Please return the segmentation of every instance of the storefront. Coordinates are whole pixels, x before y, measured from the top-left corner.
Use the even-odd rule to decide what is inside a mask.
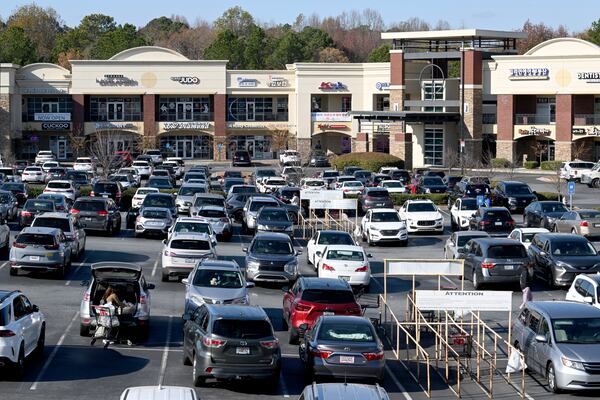
[[[205,134],[188,134],[184,135],[178,134],[169,134],[160,137],[159,144],[161,152],[167,157],[179,157],[185,159],[199,159],[208,160],[213,159],[213,140],[212,136]]]
[[[230,159],[237,150],[245,150],[249,152],[251,158],[255,160],[266,160],[275,158],[276,156],[272,149],[272,135],[233,135],[228,137],[227,154],[227,158]]]

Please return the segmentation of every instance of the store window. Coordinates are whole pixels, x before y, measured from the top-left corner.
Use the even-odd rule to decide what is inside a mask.
[[[228,106],[227,121],[288,121],[288,99],[284,97],[274,99],[270,97],[228,97]]]
[[[390,104],[389,95],[376,95],[375,111],[389,111],[390,109]]]
[[[351,97],[349,96],[346,96],[342,97],[342,104],[341,111],[344,112],[350,112],[352,109],[351,101]]]
[[[554,97],[537,97],[536,102],[536,114],[534,123],[541,124],[552,124],[556,122],[556,101]]]
[[[68,96],[46,97],[32,96],[24,97],[23,104],[22,122],[30,122],[35,121],[35,113],[72,113],[72,99]]]
[[[439,166],[443,166],[444,139],[443,128],[425,128],[424,135],[424,164],[428,165]]]
[[[432,101],[437,100],[444,100],[444,81],[431,81],[429,82],[422,82],[422,99],[426,101],[428,100]],[[423,107],[422,111],[431,112],[443,112],[445,107],[434,106],[436,107]]]
[[[205,135],[177,135],[175,136],[164,136],[160,138],[160,151],[168,157],[180,157],[186,159],[213,159],[213,142],[212,137]]]
[[[160,96],[158,102],[158,120],[163,122],[172,121],[212,121],[214,111],[212,97],[182,97]]]
[[[91,96],[89,104],[89,120],[93,122],[112,121],[142,121],[143,117],[142,112],[142,104],[141,97],[137,96],[133,97],[103,97]]]
[[[311,101],[311,111],[314,112],[323,112],[325,111],[322,106],[323,103],[322,98],[321,96],[312,96]]]
[[[227,157],[230,159],[237,150],[247,150],[250,154],[251,158],[256,160],[263,159],[273,159],[272,142],[272,136],[252,135],[241,135],[239,136],[231,136],[229,139],[229,143],[227,149]]]

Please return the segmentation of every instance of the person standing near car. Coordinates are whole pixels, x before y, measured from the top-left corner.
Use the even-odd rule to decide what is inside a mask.
[[[520,308],[521,309],[524,307],[528,301],[532,301],[532,297],[531,290],[533,284],[534,274],[533,266],[529,263],[527,266],[522,268],[520,278],[520,285],[523,295],[522,305],[521,303]]]

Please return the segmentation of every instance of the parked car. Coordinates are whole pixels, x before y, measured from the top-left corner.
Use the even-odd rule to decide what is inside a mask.
[[[449,208],[458,198],[471,198],[475,199],[479,196],[483,196],[485,200],[485,198],[490,198],[491,190],[488,184],[482,183],[470,183],[462,181],[456,184],[450,192],[449,190],[448,198],[448,202]]]
[[[75,161],[73,165],[73,170],[78,171],[91,172],[95,170],[94,162],[93,162],[92,158],[88,157],[78,157]]]
[[[21,175],[25,168],[29,166],[29,161],[25,160],[16,160],[14,165],[17,171],[18,175]]]
[[[275,198],[268,196],[253,196],[249,197],[243,209],[242,231],[256,230],[257,226],[256,219],[261,208],[266,206],[271,207],[278,207],[279,204]]]
[[[384,345],[378,337],[373,325],[368,319],[358,316],[348,316],[336,315],[334,316],[320,316],[310,331],[305,334],[299,349],[300,359],[310,380],[315,380],[322,376],[330,378],[338,378],[346,380],[372,380],[382,384],[385,373],[385,358]],[[361,400],[366,398],[360,396]]]
[[[108,198],[85,197],[81,197],[76,200],[71,209],[70,213],[77,216],[83,228],[87,231],[101,231],[109,235],[120,232],[121,228],[121,215],[118,207],[112,199]]]
[[[0,290],[0,333],[0,359],[6,372],[16,379],[23,379],[28,358],[42,358],[44,353],[46,326],[46,315],[40,311],[39,307],[31,302],[20,290]]]
[[[59,162],[55,161],[45,161],[41,166],[44,173],[47,174],[52,168],[56,168],[61,166],[60,165]]]
[[[139,340],[144,340],[148,337],[152,299],[150,290],[155,288],[154,284],[146,282],[141,265],[121,262],[100,262],[91,265],[91,280],[84,283],[87,287],[80,305],[80,336],[87,336],[96,330],[96,312],[93,307],[100,305],[107,288],[111,287],[117,294],[119,299],[127,305],[119,309],[119,329],[125,329],[134,330]]]
[[[0,190],[0,219],[9,220],[16,220],[19,214],[18,211],[18,201],[11,191]]]
[[[352,176],[355,171],[361,170],[364,168],[357,166],[345,166],[343,170],[343,174],[347,176]]]
[[[263,180],[270,177],[276,177],[278,176],[277,172],[273,169],[258,169],[253,173],[251,182],[252,182],[257,186]]]
[[[46,173],[44,181],[47,183],[52,180],[60,180],[65,179],[67,171],[67,169],[63,167],[53,167],[55,168],[50,168]],[[0,171],[1,174],[3,172],[1,171]]]
[[[462,176],[448,175],[443,178],[444,183],[447,187],[450,192],[453,188],[454,188],[456,184],[462,180]]]
[[[302,252],[295,250],[291,239],[288,235],[280,233],[264,232],[259,232],[253,238],[249,246],[242,249],[246,254],[246,278],[250,281],[283,282],[291,282],[296,280],[299,274],[297,256]]]
[[[168,240],[174,233],[198,233],[210,235],[213,247],[217,245],[217,239],[215,234],[209,222],[197,218],[189,217],[183,217],[179,216],[171,226],[168,231]]]
[[[185,387],[169,386],[159,385],[161,386],[147,386],[129,387],[125,389],[121,395],[120,400],[156,399],[173,400],[173,399],[182,400],[198,400],[198,397],[195,392],[194,389]]]
[[[459,230],[468,229],[470,224],[470,220],[474,217],[478,209],[477,200],[472,198],[459,198],[454,202],[450,208],[451,229],[454,231]]]
[[[340,175],[339,171],[335,170],[326,170],[321,172],[318,176],[321,179],[325,180],[328,186],[330,187],[334,184],[336,180]]]
[[[286,209],[278,206],[277,207],[263,206],[259,211],[256,217],[256,230],[260,232],[279,232],[284,233],[292,237],[294,236],[294,226]]]
[[[366,241],[370,246],[382,242],[399,242],[401,246],[405,247],[408,243],[408,233],[406,224],[401,218],[400,214],[394,208],[379,208],[368,210],[364,217],[362,218],[360,226],[360,235],[363,241]]]
[[[323,190],[327,189],[327,184],[325,180],[317,178],[303,178],[300,183],[300,187],[303,189],[314,189],[312,190],[323,189]]]
[[[167,239],[163,240],[162,262],[161,266],[162,270],[161,275],[163,282],[168,282],[172,276],[179,278],[186,278],[199,260],[206,258],[217,258],[216,250],[213,246],[212,238],[209,235],[200,233],[174,233]]]
[[[280,188],[288,186],[288,182],[284,178],[278,177],[273,177],[271,178],[265,178],[259,186],[259,192],[267,194],[272,193]]]
[[[528,205],[523,212],[523,224],[527,227],[540,227],[548,229],[552,229],[557,219],[560,219],[568,210],[566,206],[560,201],[535,201]]]
[[[488,232],[492,236],[506,237],[515,227],[515,222],[510,213],[505,207],[481,207],[476,212],[474,216],[470,220],[468,229]]]
[[[284,327],[289,328],[289,344],[297,344],[304,333],[313,327],[318,317],[325,314],[348,315],[360,316],[362,311],[348,282],[340,279],[309,277],[300,277],[292,287],[283,287],[283,315]]]
[[[592,169],[588,171],[582,171],[580,175],[580,182],[584,184],[591,188],[600,188],[600,163],[596,163]]]
[[[466,246],[458,251],[464,260],[464,276],[472,281],[474,288],[477,290],[481,289],[483,285],[491,283],[515,284],[519,283],[522,268],[526,268],[531,262],[526,249],[522,244],[511,239],[491,238],[479,238],[470,240]]]
[[[148,179],[148,177],[152,174],[153,168],[151,164],[147,161],[139,160],[137,160],[132,163],[132,169],[133,167],[137,171],[141,178],[142,179]]]
[[[273,195],[281,202],[288,205],[292,203],[292,199],[296,196],[300,199],[301,189],[297,187],[289,186],[277,188]]]
[[[199,306],[206,303],[211,304],[239,304],[246,305],[250,304],[248,289],[254,287],[254,283],[247,283],[236,261],[226,260],[203,259],[198,262],[187,278],[182,279],[182,283],[186,285],[185,304],[185,313],[191,313]]]
[[[159,189],[157,188],[153,188],[144,187],[136,189],[136,192],[132,198],[132,202],[131,204],[132,208],[140,208],[146,196],[147,195],[151,193],[160,193]]]
[[[369,187],[364,189],[364,192],[358,195],[358,203],[360,207],[360,210],[364,213],[371,209],[378,208],[394,208],[394,203],[387,189],[378,187]]]
[[[300,165],[301,162],[299,153],[295,150],[284,150],[279,156],[279,160],[281,164],[286,166],[289,165]]]
[[[223,190],[225,193],[229,193],[230,188],[235,185],[239,186],[240,185],[245,185],[246,182],[244,178],[225,178],[223,182]]]
[[[344,182],[346,182],[355,181],[354,177],[350,175],[351,176],[345,175],[340,175],[335,178],[331,188],[337,190],[341,190],[341,188]]]
[[[87,186],[91,184],[90,179],[87,172],[71,170],[67,170],[65,177],[66,180],[70,180],[73,184],[76,189],[80,190],[81,186]]]
[[[304,174],[304,170],[300,167],[294,166],[284,166],[281,173],[281,177],[291,184],[298,185],[300,181]]]
[[[23,182],[32,183],[45,183],[45,174],[41,167],[37,166],[31,166],[25,168],[22,174],[21,178]]]
[[[136,187],[137,183],[133,176],[129,174],[121,173],[110,175],[109,180],[113,182],[119,182],[123,190],[127,190],[127,189]]]
[[[208,193],[207,185],[203,184],[195,184],[185,183],[181,185],[179,190],[175,201],[177,208],[177,212],[181,214],[185,214],[189,213],[189,210],[192,205],[193,198],[196,193]]]
[[[234,184],[230,186],[226,192],[228,197],[234,194],[241,193],[258,193],[258,188],[254,185],[250,185],[243,183],[239,183],[241,184]]]
[[[313,154],[310,158],[309,163],[309,167],[316,167],[318,168],[327,167],[331,166],[329,160],[325,154]]]
[[[226,209],[229,216],[231,218],[235,221],[238,222],[242,221],[243,217],[243,209],[249,197],[255,196],[259,194],[255,193],[237,193],[231,195],[227,197],[226,202]]]
[[[361,194],[365,190],[365,186],[359,181],[353,180],[355,181],[348,181],[342,182],[342,183],[338,189],[339,190],[343,192],[345,196],[348,195],[352,195],[357,196]]]
[[[325,247],[321,254],[316,254],[319,258],[316,268],[319,277],[328,278],[335,278],[345,280],[352,286],[368,289],[371,277],[371,271],[369,262],[370,254],[367,254],[361,246],[353,245],[330,245]]]
[[[417,182],[417,193],[423,193],[427,194],[432,193],[446,193],[448,189],[446,185],[443,181],[439,176],[421,176]]]
[[[0,174],[4,174],[4,181],[7,182],[21,182],[21,179],[20,174],[15,167],[0,167]]]
[[[456,259],[461,258],[461,252],[459,252],[459,249],[464,249],[467,244],[471,239],[480,238],[485,238],[490,237],[487,232],[479,231],[461,231],[459,232],[453,232],[445,242],[444,251],[444,255],[446,259]]]
[[[600,274],[589,274],[581,273],[575,277],[570,287],[567,292],[565,299],[567,300],[591,305],[597,308],[600,308]]]
[[[201,179],[205,181],[205,183],[207,178],[204,171],[189,171],[184,175],[183,179],[183,183],[185,183],[192,179]]]
[[[55,160],[56,158],[52,152],[50,151],[45,150],[41,150],[40,152],[39,150],[35,158],[35,163],[36,165],[40,165],[44,163],[44,162],[51,161]]]
[[[392,176],[385,174],[373,174],[370,179],[368,183],[367,181],[367,186],[376,187],[380,186],[381,181],[387,181],[392,180]]]
[[[173,184],[170,178],[168,177],[153,176],[155,175],[151,176],[150,177],[146,183],[145,187],[154,187],[160,189],[173,189]]]
[[[600,310],[586,304],[564,301],[531,301],[526,304],[512,325],[512,336],[513,344],[523,352],[528,370],[539,375],[547,381],[549,390],[555,393],[565,390],[593,390],[600,384],[600,375],[596,372],[600,363],[600,339],[597,334],[600,329]]]
[[[318,383],[313,383],[305,387],[299,399],[300,400],[339,400],[350,399],[373,400],[389,400],[389,396],[385,389],[381,387],[377,384],[373,385],[362,384],[342,382]]]
[[[210,223],[213,231],[220,238],[225,241],[231,240],[232,234],[232,224],[230,219],[227,214],[225,207],[207,205],[199,208],[198,209],[194,217]]]
[[[159,149],[149,149],[144,152],[144,155],[150,156],[154,165],[161,164],[163,161],[162,155]]]
[[[583,210],[570,211],[566,212],[559,218],[554,221],[551,230],[555,232],[568,232],[573,233],[590,238],[598,238],[600,235],[600,212],[592,209],[581,209]]]
[[[71,266],[72,258],[71,246],[63,232],[59,229],[55,228],[37,227],[26,227],[17,236],[11,248],[9,257],[10,265],[10,276],[17,276],[20,270],[26,271],[49,272],[54,274],[59,278],[63,278]]]
[[[232,166],[251,166],[252,164],[252,160],[249,152],[244,150],[239,150],[234,153],[234,154],[232,158]]]
[[[166,236],[173,222],[173,217],[168,208],[158,207],[143,207],[140,211],[136,219],[134,230],[135,237],[139,237],[151,235]]]
[[[33,227],[43,227],[60,229],[71,246],[72,259],[79,259],[84,254],[86,245],[86,234],[82,226],[77,219],[72,216],[72,214],[65,212],[58,212],[54,213],[45,213],[36,216],[31,225]]]
[[[106,180],[99,180],[94,184],[90,193],[90,197],[96,197],[109,198],[113,200],[116,204],[120,204],[122,196],[122,190],[121,186],[119,182],[113,182]]]
[[[523,244],[528,249],[535,235],[539,233],[549,233],[548,229],[542,228],[515,228],[508,236],[508,238],[516,240]]]
[[[403,193],[407,193],[407,188],[404,184],[402,180],[383,180],[379,183],[379,187],[385,188],[390,194]]]
[[[573,234],[542,233],[534,236],[531,244],[527,250],[534,263],[534,268],[535,274],[544,280],[551,286],[566,286],[570,285],[577,274],[582,273],[600,272],[600,256],[592,244],[584,237]]]
[[[373,175],[372,171],[362,170],[363,169],[356,171],[352,174],[355,179],[363,184],[363,186],[368,186],[370,183]]]
[[[174,157],[167,157],[167,161],[163,161],[163,166],[168,166],[172,167],[175,173],[175,178],[180,180],[183,176],[185,172],[185,163],[183,159],[182,158]]]
[[[437,206],[430,200],[408,200],[400,207],[399,212],[400,218],[405,222],[408,233],[409,232],[431,231],[439,233],[443,233],[444,227],[444,219]]]
[[[142,203],[140,208],[140,212],[147,207],[155,207],[167,209],[170,211],[172,217],[175,217],[177,214],[177,208],[175,203],[175,199],[172,194],[166,193],[147,193]]]
[[[313,236],[308,241],[306,246],[307,258],[307,264],[313,264],[316,269],[317,267],[317,263],[320,256],[317,256],[317,252],[322,254],[324,249],[328,246],[333,245],[342,245],[353,246],[357,244],[351,235],[347,232],[335,230],[317,230]]]
[[[192,199],[192,206],[190,206],[189,213],[191,217],[196,217],[200,208],[204,206],[212,206],[225,207],[225,200],[222,195],[215,194],[211,193],[196,193]]]
[[[492,191],[492,204],[496,206],[501,206],[513,211],[518,211],[523,210],[531,203],[537,201],[537,197],[526,183],[513,181],[502,181],[497,183],[495,187]]]
[[[208,378],[231,379],[241,376],[258,379],[267,380],[269,385],[273,387],[278,384],[281,367],[281,350],[269,318],[263,309],[256,306],[224,305],[204,304],[189,314],[184,314],[183,339],[183,360],[185,365],[192,365],[192,379],[195,386],[202,386]]]
[[[49,181],[43,191],[43,193],[48,194],[57,194],[62,195],[74,202],[79,195],[79,190],[75,187],[71,181],[65,180],[53,180]]]
[[[583,174],[590,173],[596,163],[591,162],[587,162],[579,160],[575,160],[568,162],[562,163],[560,169],[560,177],[567,180],[571,180],[580,181]]]
[[[28,199],[25,203],[20,213],[19,218],[18,224],[20,228],[26,227],[30,225],[36,215],[46,212],[56,212],[55,204],[52,200],[44,199],[40,200],[36,199]]]
[[[28,198],[28,183],[21,183],[7,182],[9,183],[4,183],[0,185],[0,190],[10,191],[16,198],[18,202],[18,206],[22,206]]]

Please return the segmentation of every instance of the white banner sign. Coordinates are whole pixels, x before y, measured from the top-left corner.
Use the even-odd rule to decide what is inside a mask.
[[[454,310],[477,311],[511,311],[512,307],[512,291],[466,291],[444,290],[416,290],[416,306],[421,310]]]
[[[356,199],[334,199],[329,198],[325,199],[310,199],[310,209],[318,209],[341,210],[355,210],[357,205]]]
[[[303,200],[326,199],[343,199],[343,192],[338,190],[314,189],[302,189],[300,193],[300,199]]]
[[[69,113],[35,113],[34,116],[34,120],[37,121],[70,121],[71,119],[71,114]]]
[[[210,122],[164,122],[164,130],[193,130],[210,129]]]
[[[463,260],[387,260],[386,258],[385,263],[387,267],[386,275],[404,276],[421,275],[425,276],[430,275],[436,275],[461,276],[463,272]]]
[[[341,122],[351,122],[352,118],[350,114],[346,112],[311,112],[312,121],[320,121]]]

